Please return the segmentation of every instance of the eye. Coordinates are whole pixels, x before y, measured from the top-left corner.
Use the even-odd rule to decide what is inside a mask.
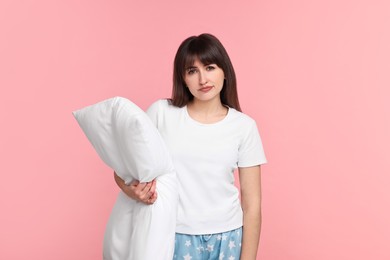
[[[187,74],[190,75],[194,74],[196,72],[196,68],[190,68],[188,69],[187,70]]]
[[[208,65],[207,67],[206,65],[206,70],[209,71],[216,69],[215,68],[215,66],[213,65]]]

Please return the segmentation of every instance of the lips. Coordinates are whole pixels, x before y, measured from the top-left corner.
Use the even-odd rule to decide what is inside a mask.
[[[202,92],[207,92],[211,90],[213,87],[214,86],[205,86],[207,87],[203,87],[198,90]]]

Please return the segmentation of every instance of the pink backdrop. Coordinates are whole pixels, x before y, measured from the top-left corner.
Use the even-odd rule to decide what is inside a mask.
[[[71,111],[116,95],[128,97],[144,108],[156,99],[170,96],[172,62],[175,51],[182,40],[191,35],[209,31],[220,38],[229,52],[237,72],[242,108],[258,122],[269,162],[263,169],[263,226],[258,260],[390,259],[390,252],[387,248],[390,240],[390,164],[389,160],[390,134],[390,5],[388,0],[335,0],[203,1],[164,1],[42,0],[38,1],[2,0],[0,4],[0,81],[1,91],[0,114],[1,124],[0,147],[1,168],[0,195],[0,259],[24,259],[89,260],[100,259],[104,228],[118,190],[114,183],[111,170],[102,163],[72,117]]]

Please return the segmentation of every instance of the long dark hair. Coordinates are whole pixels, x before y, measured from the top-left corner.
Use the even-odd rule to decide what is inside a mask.
[[[188,104],[193,98],[193,96],[187,88],[184,80],[185,68],[192,66],[197,58],[204,64],[215,64],[223,70],[225,78],[223,87],[220,94],[222,104],[226,105],[235,109],[241,111],[238,98],[237,89],[237,85],[235,73],[233,66],[227,52],[219,40],[214,35],[204,33],[198,36],[192,36],[184,40],[179,47],[174,60],[173,83],[172,96],[170,100],[171,104],[178,107],[182,107]]]

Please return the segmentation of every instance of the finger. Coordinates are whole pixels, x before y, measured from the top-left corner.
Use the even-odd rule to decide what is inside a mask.
[[[150,189],[152,185],[149,181],[148,183],[146,183],[142,190],[141,190],[139,194],[140,194],[141,199],[146,200],[153,194],[151,192],[150,194]]]
[[[156,182],[157,184],[156,180],[153,180],[151,183],[150,189],[148,193],[147,192],[147,196],[150,198],[153,197],[156,193]]]
[[[150,198],[149,196],[149,200],[148,198],[145,203],[150,205],[156,202],[157,198],[157,193],[154,193]]]
[[[149,192],[151,184],[145,183],[139,183],[138,185],[133,187],[133,191],[137,200],[141,201],[145,203],[146,203],[149,197],[150,197]]]
[[[155,200],[156,202],[158,195],[157,197],[157,193],[154,193],[152,197],[149,198],[149,204],[151,204],[155,203]]]
[[[150,191],[150,190],[152,186],[152,182],[148,182],[144,183],[146,184],[143,189],[143,190],[145,193],[149,191]]]
[[[130,184],[129,188],[130,190],[129,194],[131,194],[131,197],[139,201],[143,201],[145,198],[143,191],[144,187],[145,187],[146,183],[139,183],[139,181],[132,181]]]
[[[138,181],[138,184],[134,186],[133,186],[137,192],[142,192],[145,187],[147,184],[145,183],[139,183]]]
[[[151,193],[154,194],[156,190],[156,180],[153,180],[152,183],[150,190]]]

